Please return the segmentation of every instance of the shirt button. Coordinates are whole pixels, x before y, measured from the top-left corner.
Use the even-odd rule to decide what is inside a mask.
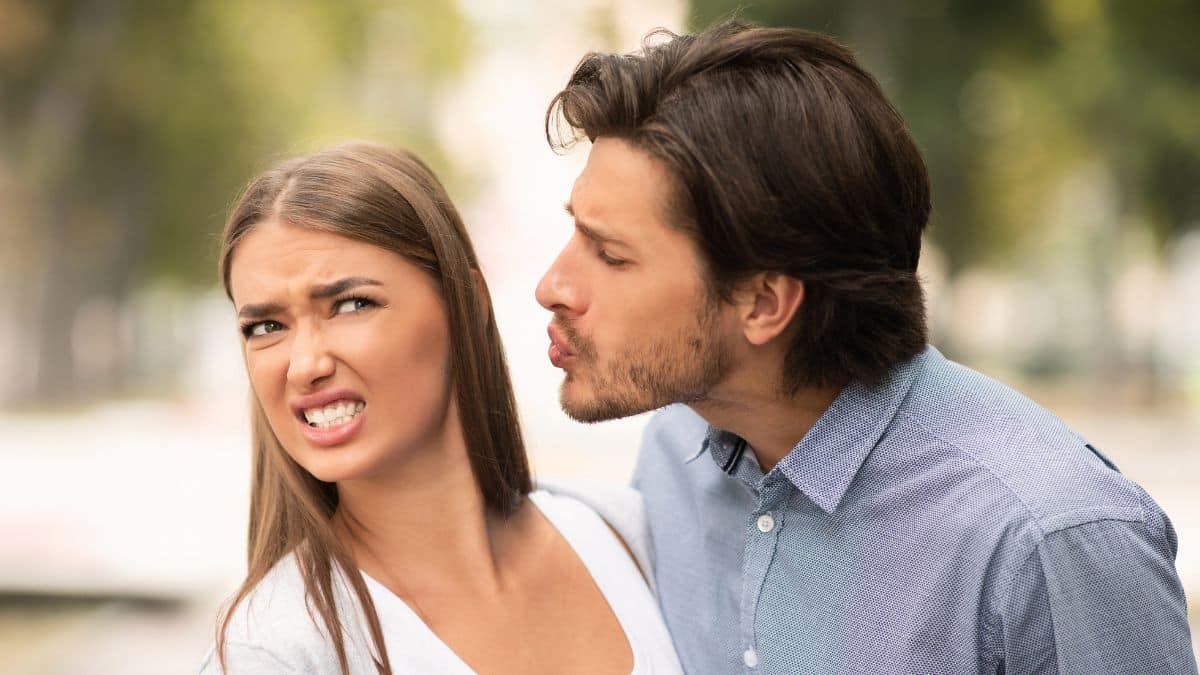
[[[743,653],[743,660],[745,665],[750,668],[755,668],[758,664],[758,659],[756,651],[752,648],[748,648]]]
[[[775,521],[771,514],[766,513],[757,518],[757,528],[763,533],[769,533],[775,528]]]

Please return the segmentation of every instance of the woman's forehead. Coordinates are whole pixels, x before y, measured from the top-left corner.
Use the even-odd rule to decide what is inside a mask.
[[[242,238],[232,255],[230,267],[230,290],[236,303],[240,296],[284,284],[292,285],[327,284],[346,276],[392,277],[408,263],[399,255],[389,250],[328,231],[271,221],[257,225]]]

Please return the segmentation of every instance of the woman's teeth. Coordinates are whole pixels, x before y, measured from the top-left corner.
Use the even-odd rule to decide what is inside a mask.
[[[359,401],[341,401],[323,408],[315,408],[304,410],[304,418],[310,426],[323,429],[347,423],[365,408],[365,402]]]

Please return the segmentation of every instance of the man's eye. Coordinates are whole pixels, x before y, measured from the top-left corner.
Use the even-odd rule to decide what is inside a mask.
[[[354,297],[342,300],[336,303],[334,307],[334,314],[355,313],[376,305],[375,301],[361,297]]]
[[[607,266],[618,267],[626,264],[626,261],[616,258],[615,258],[608,254],[606,250],[600,249],[598,252],[598,256]]]
[[[283,329],[283,325],[278,322],[269,320],[247,324],[242,327],[242,333],[247,338],[263,336]]]

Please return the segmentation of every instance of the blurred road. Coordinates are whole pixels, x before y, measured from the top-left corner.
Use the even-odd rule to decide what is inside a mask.
[[[0,474],[8,478],[0,498],[0,672],[32,675],[103,674],[142,675],[194,671],[212,639],[213,621],[219,602],[236,586],[242,569],[248,473],[243,406],[240,400],[200,405],[164,402],[115,404],[68,416],[0,415],[7,432],[0,453]],[[1067,401],[1049,406],[1104,451],[1132,478],[1147,488],[1173,519],[1181,540],[1177,564],[1192,604],[1193,634],[1200,625],[1200,511],[1200,418],[1182,411],[1112,409]],[[535,466],[541,475],[623,481],[631,471],[641,418],[625,425],[530,428]]]

